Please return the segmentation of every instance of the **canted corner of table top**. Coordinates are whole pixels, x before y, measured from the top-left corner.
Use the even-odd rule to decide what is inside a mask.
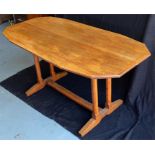
[[[140,63],[150,56],[150,53],[146,46],[142,43],[130,38],[117,33],[112,32],[97,28],[73,21],[65,19],[53,17],[39,17],[11,26],[5,29],[3,33],[10,41],[47,61],[52,63],[56,66],[65,70],[84,76],[84,77],[102,79],[110,77],[113,78],[118,78],[120,77]]]

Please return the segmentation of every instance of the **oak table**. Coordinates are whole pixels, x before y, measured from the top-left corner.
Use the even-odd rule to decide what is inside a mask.
[[[93,129],[106,115],[109,115],[119,107],[124,101],[120,99],[112,102],[112,78],[118,78],[122,76],[127,72],[143,61],[151,55],[145,44],[137,41],[128,37],[115,33],[101,29],[90,26],[70,20],[53,17],[39,17],[41,18],[36,18],[11,26],[7,27],[3,32],[8,40],[32,53],[34,57],[34,61],[35,65],[38,82],[28,90],[26,91],[26,95],[29,96],[44,88],[47,84],[48,85],[60,92],[88,110],[92,111],[92,116],[84,126],[80,129],[79,134],[83,136]],[[67,75],[68,71],[76,74],[90,79],[91,81],[92,103],[89,102],[67,89],[55,82],[63,77]],[[98,106],[98,79],[106,79],[106,101],[104,109]],[[39,57],[49,63],[50,67],[50,77],[43,79],[41,74],[41,70],[39,62]],[[64,70],[64,71],[60,73],[56,73],[54,66]]]

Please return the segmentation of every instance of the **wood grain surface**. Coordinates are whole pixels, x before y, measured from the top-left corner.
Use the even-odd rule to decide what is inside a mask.
[[[3,33],[10,41],[19,46],[36,55],[58,67],[67,71],[72,72],[85,77],[101,79],[102,78],[113,78],[120,77],[150,56],[150,52],[144,44],[128,37],[115,33],[83,24],[69,20],[53,17],[41,17],[39,18],[35,18],[6,28]]]

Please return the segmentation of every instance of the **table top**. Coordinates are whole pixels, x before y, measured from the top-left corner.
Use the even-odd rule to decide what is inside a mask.
[[[120,77],[150,56],[150,53],[145,44],[137,41],[128,37],[112,32],[97,28],[73,21],[65,19],[53,17],[42,17],[36,18],[11,26],[9,26],[2,32],[10,41],[19,46],[36,55],[62,69],[90,78],[96,78],[100,79],[105,78],[115,78]]]

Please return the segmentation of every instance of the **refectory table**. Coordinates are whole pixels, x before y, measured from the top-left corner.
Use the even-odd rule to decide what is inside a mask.
[[[143,61],[151,55],[144,43],[139,42],[135,40],[122,35],[101,29],[90,26],[70,20],[52,17],[40,17],[23,22],[12,26],[8,26],[3,33],[8,40],[32,53],[34,57],[34,61],[35,65],[38,82],[28,90],[26,91],[26,95],[29,96],[44,88],[47,84],[48,85],[60,92],[88,110],[92,111],[92,116],[88,122],[81,128],[79,132],[81,136],[83,136],[93,129],[106,115],[109,115],[119,107],[123,102],[121,99],[112,102],[112,78],[118,78],[122,76],[127,72]],[[55,82],[66,75],[69,71],[76,74],[90,79],[91,81],[92,103],[89,102],[67,89]],[[106,79],[106,101],[104,109],[98,106],[98,79]],[[43,79],[41,74],[41,70],[39,62],[39,57],[49,63],[50,67],[50,77]],[[60,73],[56,73],[54,66],[64,70],[64,71]]]

